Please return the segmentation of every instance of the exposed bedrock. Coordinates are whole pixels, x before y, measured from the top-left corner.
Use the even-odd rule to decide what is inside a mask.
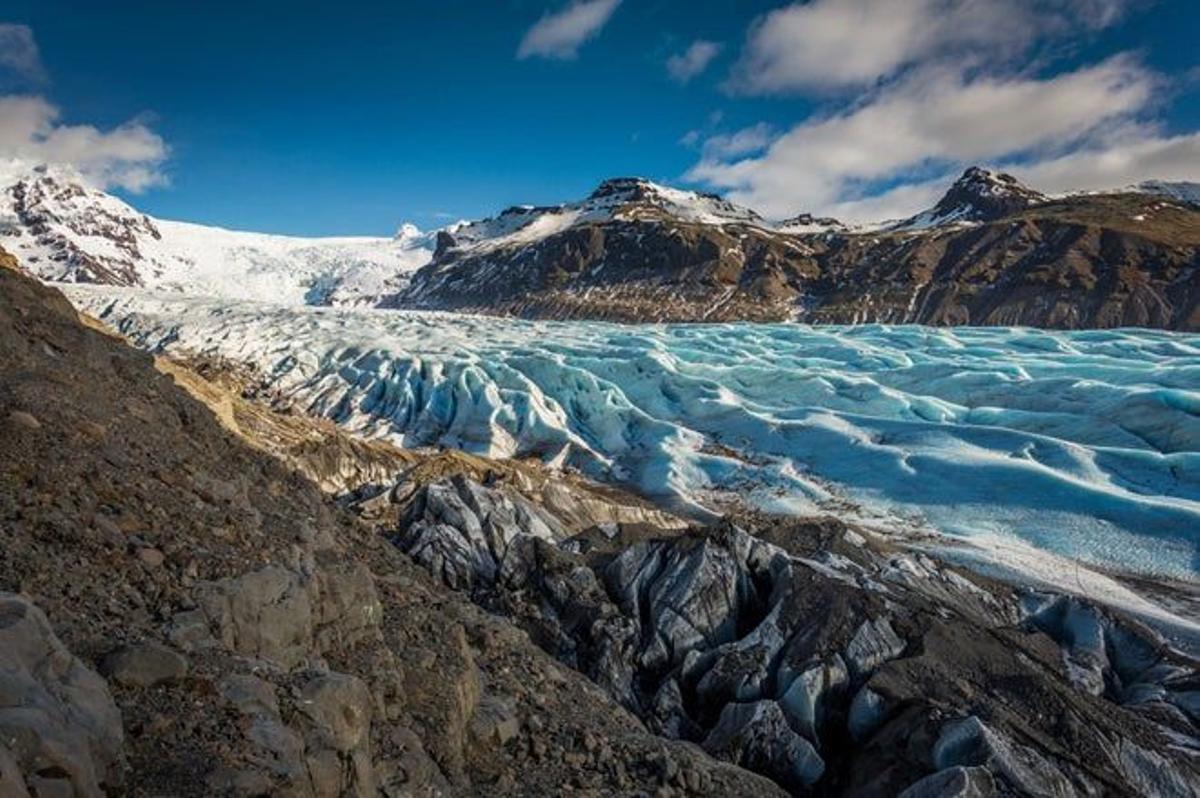
[[[1059,796],[1111,794],[1196,795],[1200,777],[1197,665],[1134,621],[1078,599],[1025,592],[956,570],[919,553],[896,550],[835,520],[758,522],[753,534],[733,524],[670,533],[634,525],[609,525],[569,536],[549,513],[523,501],[503,484],[485,487],[461,477],[427,485],[408,498],[394,541],[448,584],[470,592],[477,603],[514,619],[544,648],[588,676],[660,734],[697,743],[715,755],[763,774],[795,793],[920,796],[1013,794]]]
[[[56,636],[43,612],[27,599],[8,593],[0,593],[0,795],[21,798],[31,795],[98,795],[119,790],[124,782],[123,734],[120,714],[104,679],[71,654]]]

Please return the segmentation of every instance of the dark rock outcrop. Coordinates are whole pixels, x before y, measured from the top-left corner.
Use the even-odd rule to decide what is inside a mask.
[[[1118,793],[1190,794],[1175,788],[1200,776],[1192,751],[1200,744],[1200,725],[1188,712],[1200,672],[1193,661],[1129,618],[1073,597],[1019,591],[954,569],[921,554],[899,552],[838,522],[758,522],[755,535],[731,524],[671,534],[630,527],[591,530],[564,540],[531,528],[511,514],[499,513],[505,549],[502,568],[486,557],[460,557],[448,572],[437,558],[428,562],[442,579],[469,588],[475,601],[518,622],[546,650],[584,673],[659,733],[701,744],[710,753],[764,774],[794,793],[877,795],[1078,795]],[[461,513],[440,515],[436,534],[442,549],[479,551],[478,528],[496,504],[485,498]],[[431,485],[402,500],[423,509],[451,486]],[[459,479],[455,495],[493,497],[497,488],[468,487]],[[400,533],[398,545],[420,547],[429,540]]]

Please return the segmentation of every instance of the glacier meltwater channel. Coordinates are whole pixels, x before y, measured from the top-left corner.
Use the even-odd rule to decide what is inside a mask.
[[[405,446],[444,445],[499,457],[536,455],[696,510],[735,498],[771,512],[845,512],[884,525],[906,524],[960,538],[1013,543],[1108,569],[1196,580],[1200,564],[1200,335],[1134,330],[1055,332],[1026,329],[940,329],[912,326],[814,327],[788,324],[648,325],[537,322],[433,313],[284,307],[105,288],[66,287],[74,302],[149,349],[219,356],[253,364],[281,391],[312,412],[366,435],[387,437]]]

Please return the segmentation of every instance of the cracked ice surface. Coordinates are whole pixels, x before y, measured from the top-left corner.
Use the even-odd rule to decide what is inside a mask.
[[[1055,332],[1025,329],[898,326],[814,327],[793,324],[645,325],[534,322],[439,313],[304,308],[159,295],[132,290],[72,286],[65,289],[75,303],[151,349],[221,356],[255,364],[283,392],[307,409],[365,435],[387,437],[405,446],[441,444],[499,457],[536,455],[698,510],[719,496],[732,496],[772,511],[807,513],[822,509],[906,520],[952,536],[980,541],[1004,539],[1102,567],[1195,580],[1200,568],[1200,336],[1148,330]]]

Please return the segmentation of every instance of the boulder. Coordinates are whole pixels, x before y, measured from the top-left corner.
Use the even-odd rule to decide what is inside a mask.
[[[143,643],[120,647],[105,657],[101,665],[101,672],[115,682],[124,686],[145,688],[181,680],[188,672],[188,660],[172,649],[156,643]]]
[[[335,646],[351,646],[367,637],[378,635],[383,613],[370,571],[363,565],[344,565],[329,563],[308,573],[273,564],[234,578],[198,584],[195,593],[198,608],[174,616],[170,639],[180,645],[200,646],[215,641],[226,648],[244,656],[266,660],[288,670],[313,659]]]
[[[27,598],[0,592],[0,784],[12,790],[2,794],[18,796],[31,791],[39,795],[98,795],[121,790],[125,766],[121,717],[105,681],[66,649],[53,631],[45,615]]]
[[[375,795],[375,778],[371,761],[370,732],[373,700],[366,684],[356,677],[338,673],[325,673],[312,676],[300,689],[297,705],[301,718],[298,724],[305,739],[305,759],[315,795],[349,795],[366,797]]]
[[[371,755],[370,733],[374,703],[367,685],[355,676],[332,672],[304,674],[294,696],[294,710],[283,716],[275,689],[269,682],[249,674],[232,674],[219,681],[218,690],[241,717],[242,740],[236,746],[242,761],[216,770],[209,781],[211,791],[236,795],[284,794],[320,798],[339,796],[372,796],[376,794],[376,777]]]
[[[316,571],[317,595],[314,604],[314,637],[318,649],[323,652],[336,647],[351,647],[366,639],[378,637],[383,613],[373,577],[369,569],[363,564],[348,565],[339,563],[324,564]]]
[[[313,655],[313,595],[316,591],[309,578],[282,566],[272,565],[237,577],[198,585],[196,590],[197,602],[217,640],[226,648],[243,655],[272,661],[288,669]]]
[[[824,773],[824,762],[810,743],[790,729],[782,711],[775,701],[765,700],[747,704],[729,704],[724,708],[716,725],[704,741],[703,748],[713,755],[767,775],[793,790],[805,789],[815,784]]]
[[[511,701],[495,696],[487,695],[480,700],[470,724],[470,734],[475,740],[487,745],[505,745],[520,733],[520,722]]]

